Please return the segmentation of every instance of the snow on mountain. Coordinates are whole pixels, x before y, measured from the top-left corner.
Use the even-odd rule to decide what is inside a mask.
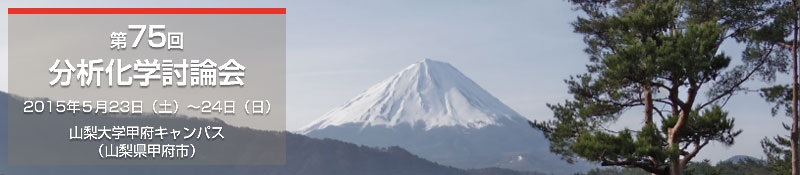
[[[360,124],[362,128],[369,126],[378,126],[393,127],[399,124],[408,124],[414,127],[423,127],[426,131],[436,127],[459,126],[466,128],[481,128],[491,125],[502,125],[501,121],[514,120],[525,120],[519,114],[504,104],[448,63],[425,59],[409,66],[393,76],[373,86],[344,105],[332,110],[319,119],[304,127],[299,132],[304,134],[332,126],[340,126],[346,124]],[[425,126],[417,126],[421,124]]]
[[[330,138],[358,144],[380,147],[399,146],[420,157],[445,165],[466,169],[496,167],[526,171],[533,171],[556,174],[571,174],[588,170],[594,166],[586,163],[568,164],[549,151],[549,144],[540,131],[532,128],[525,118],[504,104],[448,63],[425,59],[408,67],[391,77],[370,88],[345,104],[330,111],[317,120],[302,128],[298,133],[317,138]]]

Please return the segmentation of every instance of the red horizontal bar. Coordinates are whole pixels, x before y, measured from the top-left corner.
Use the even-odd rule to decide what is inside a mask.
[[[8,8],[8,14],[286,14],[286,8]]]

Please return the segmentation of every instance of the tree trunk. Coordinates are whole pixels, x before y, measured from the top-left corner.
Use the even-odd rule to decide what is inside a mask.
[[[647,88],[644,90],[645,98],[644,106],[645,110],[645,125],[647,125],[652,124],[653,108],[652,90],[649,88]]]
[[[676,155],[674,158],[670,158],[670,172],[669,170],[670,175],[683,175],[683,167],[681,164],[680,155]],[[671,147],[673,146],[673,142],[671,140],[670,143]],[[674,147],[678,147],[677,143],[675,143]]]
[[[797,53],[798,33],[798,25],[797,12],[798,12],[796,0],[792,1],[793,12],[797,15],[794,15],[793,32],[792,48],[791,49],[792,53],[793,65],[793,72],[792,105],[792,115],[793,123],[792,123],[790,140],[791,140],[790,147],[791,145],[792,159],[791,161],[792,165],[792,175],[800,175],[800,171],[798,161],[800,154],[798,154],[798,138],[800,134],[798,130],[798,123],[800,119],[798,116],[798,57]]]
[[[652,90],[650,88],[646,88],[644,91],[645,97],[645,103],[644,101],[645,107],[645,125],[649,125],[652,124],[653,108]],[[651,175],[658,175],[655,173],[651,173]],[[651,159],[652,161],[652,156]]]
[[[683,168],[680,164],[680,160],[679,159],[675,159],[670,162],[670,175],[682,175],[683,173]]]
[[[684,108],[681,112],[678,120],[674,126],[670,128],[668,134],[669,134],[668,141],[670,149],[675,148],[677,149],[680,145],[679,144],[679,138],[680,138],[679,134],[681,129],[688,119],[689,115],[688,111],[692,108]],[[680,155],[676,155],[670,158],[670,175],[683,175],[683,167],[681,163]],[[691,107],[691,103],[689,106]]]

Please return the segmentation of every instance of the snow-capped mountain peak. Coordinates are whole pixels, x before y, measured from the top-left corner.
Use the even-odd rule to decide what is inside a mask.
[[[412,127],[422,127],[426,130],[438,127],[451,126],[458,126],[468,128],[480,128],[491,125],[501,125],[506,121],[516,121],[524,118],[489,93],[448,63],[427,59],[425,59],[409,66],[393,76],[373,86],[344,105],[331,110],[319,119],[304,127],[299,131],[304,134],[331,126],[338,126],[346,124],[360,124],[362,128],[369,126],[382,126],[391,127],[402,124],[407,124]]]

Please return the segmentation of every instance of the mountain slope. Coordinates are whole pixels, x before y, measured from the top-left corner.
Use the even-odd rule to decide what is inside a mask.
[[[540,131],[534,129],[529,126],[526,119],[489,93],[448,63],[425,59],[408,67],[391,77],[375,85],[342,106],[332,110],[314,122],[300,129],[299,133],[314,137],[339,139],[348,142],[382,147],[398,145],[421,157],[443,164],[467,169],[472,168],[497,167],[519,170],[561,174],[569,174],[590,169],[591,165],[583,163],[575,165],[568,164],[555,155],[549,152],[549,144]]]
[[[735,163],[740,163],[738,162],[746,161],[750,160],[762,163],[766,163],[767,162],[761,159],[750,156],[744,155],[735,155],[723,161],[725,161]]]
[[[407,124],[413,127],[420,127],[428,130],[438,127],[444,127],[457,126],[467,128],[480,128],[492,125],[501,125],[500,120],[525,120],[520,115],[490,94],[449,64],[428,59],[424,59],[416,64],[411,65],[395,75],[370,88],[344,105],[329,112],[323,117],[301,129],[300,132],[305,134],[332,126],[357,123],[362,127],[375,126],[382,126],[391,127],[403,124]],[[421,123],[425,126],[414,126]]]
[[[8,166],[8,133],[0,134],[0,158],[0,162],[0,174],[18,175],[23,174],[82,174],[188,174],[202,175],[221,174],[272,174],[279,175],[286,174],[309,175],[356,175],[395,174],[399,175],[412,174],[462,175],[467,174],[495,174],[516,175],[533,174],[494,168],[470,170],[463,170],[434,163],[414,155],[399,147],[380,148],[361,146],[336,140],[326,139],[316,139],[301,135],[283,132],[261,131],[244,128],[239,128],[225,124],[221,121],[182,117],[176,117],[136,116],[138,117],[116,118],[121,122],[135,121],[149,123],[191,125],[207,125],[222,126],[226,128],[226,137],[231,138],[243,135],[249,136],[256,135],[260,137],[286,137],[286,164],[273,166],[161,166],[138,165],[134,166],[105,165],[33,166]],[[23,117],[18,115],[9,115],[7,104],[11,104],[10,109],[21,109],[22,103],[18,97],[9,97],[5,92],[0,92],[0,126],[8,126],[8,118]],[[240,149],[250,149],[262,146],[244,143],[232,143],[240,146]],[[87,118],[82,114],[78,114],[74,117],[60,117],[70,121],[76,118]],[[52,122],[61,122],[60,119]],[[225,141],[236,141],[229,139]]]

